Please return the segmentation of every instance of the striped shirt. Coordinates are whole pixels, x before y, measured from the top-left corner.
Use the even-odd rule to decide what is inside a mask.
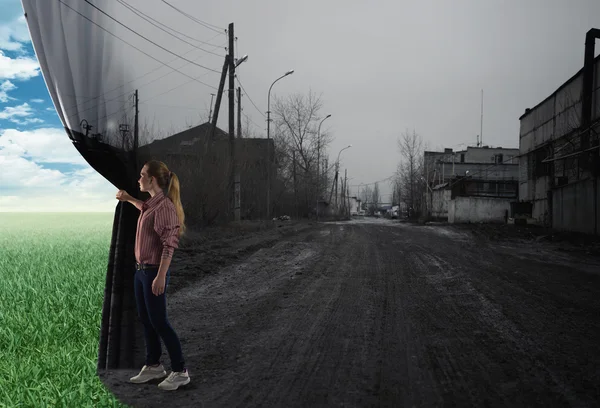
[[[144,202],[138,219],[135,244],[135,257],[137,262],[145,264],[160,264],[161,259],[172,259],[175,248],[178,248],[180,223],[173,203],[161,190],[158,193]]]

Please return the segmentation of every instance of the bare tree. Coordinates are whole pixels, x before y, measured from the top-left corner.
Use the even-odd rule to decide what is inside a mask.
[[[415,130],[411,133],[407,130],[398,138],[398,146],[401,156],[401,160],[398,166],[397,172],[397,176],[402,194],[402,199],[408,206],[410,216],[416,216],[422,201],[422,191],[423,183],[421,178],[424,162],[424,148],[422,138],[417,134]]]
[[[284,98],[276,98],[273,109],[274,123],[274,135],[276,158],[278,165],[278,173],[281,177],[280,181],[296,179],[295,188],[298,198],[302,197],[302,203],[297,207],[301,215],[308,215],[316,205],[317,173],[317,165],[318,149],[320,145],[321,157],[324,157],[324,151],[333,138],[324,131],[319,139],[317,133],[319,122],[322,118],[320,112],[323,105],[321,97],[310,91],[307,95],[299,94],[294,94]],[[290,187],[288,182],[284,187]],[[279,196],[283,194],[281,190]]]
[[[378,183],[376,182],[374,185],[370,199],[370,203],[369,203],[372,209],[371,212],[374,213],[379,207],[381,200],[380,192]]]

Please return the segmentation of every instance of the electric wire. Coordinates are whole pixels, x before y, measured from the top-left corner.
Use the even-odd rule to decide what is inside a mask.
[[[395,173],[394,175],[388,177],[384,179],[369,183],[363,183],[356,185],[350,185],[350,187],[355,187],[364,186],[375,185],[373,184],[384,182],[392,179],[395,177]]]
[[[80,111],[77,111],[67,116],[69,119],[76,115],[84,113],[98,107],[101,104],[97,104],[90,107]],[[156,96],[164,94],[180,87],[191,82],[196,81],[205,84],[197,79],[207,75],[209,73],[207,72],[177,87],[171,89]],[[159,80],[160,79],[168,75],[172,74],[173,71],[170,71],[154,79],[139,86],[138,88],[141,88]],[[132,91],[127,91],[103,102],[105,103],[113,101],[131,92]],[[82,103],[86,103],[90,101],[86,101]]]
[[[204,49],[181,38],[173,34],[156,24],[148,19],[152,17],[144,17],[146,16],[143,12],[139,11],[129,4],[122,0],[116,0],[121,4],[130,10],[130,11],[154,26],[159,29],[175,38],[176,38],[183,42],[192,46],[197,49],[213,55],[222,57],[223,55],[218,54]],[[167,27],[169,26],[164,25]],[[176,30],[171,29],[174,31]]]
[[[165,51],[186,61],[204,69],[218,73],[220,73],[220,71],[215,70],[194,62],[162,46],[142,35],[108,14],[88,0],[83,0],[88,4],[109,18],[125,28],[133,33]]]
[[[161,1],[166,4],[188,18],[189,19],[197,23],[210,30],[224,34],[225,29],[221,27],[216,26],[198,19],[183,11],[164,0]],[[223,31],[218,31],[221,30]]]
[[[262,127],[254,122],[251,117],[250,117],[244,113],[242,113],[243,116],[247,118],[250,122],[258,128],[262,130],[265,130]]]
[[[141,86],[144,86],[155,81],[164,77],[176,71],[166,64],[174,63],[178,58],[174,58],[174,59],[165,64],[162,65],[121,85],[120,85],[115,88],[101,94],[95,97],[87,97],[72,95],[67,96],[73,96],[76,98],[87,98],[91,100],[81,102],[77,104],[65,109],[66,111],[74,109],[80,107],[85,104],[90,102],[117,90],[137,80],[142,78],[163,68],[164,65],[171,69],[168,73],[155,79],[155,80]],[[217,48],[222,47],[226,44],[226,42],[212,49],[213,51]],[[179,68],[182,68],[188,65],[190,65],[186,63]],[[202,55],[195,59],[196,61],[205,55]],[[126,93],[117,96],[119,97],[125,95]],[[209,40],[212,40],[218,36],[215,36]],[[91,108],[98,106],[99,105],[95,105]]]
[[[260,115],[261,114],[266,120],[266,117],[260,110],[253,101],[248,93],[243,86],[240,80],[236,76],[236,79],[238,83],[251,103]]]

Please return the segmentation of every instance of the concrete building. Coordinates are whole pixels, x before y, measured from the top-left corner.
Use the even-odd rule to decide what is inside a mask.
[[[466,150],[456,151],[447,147],[443,152],[424,151],[424,177],[426,181],[426,197],[424,201],[426,206],[426,214],[437,219],[450,219],[463,221],[467,214],[471,214],[474,222],[488,220],[488,216],[480,215],[478,208],[482,208],[481,214],[487,213],[488,203],[481,206],[477,198],[467,201],[462,198],[463,204],[459,207],[451,205],[451,201],[458,197],[477,197],[503,200],[503,206],[511,200],[516,200],[519,171],[518,156],[520,149],[483,146],[479,147],[469,146]],[[463,215],[459,217],[450,216],[449,211],[454,208],[459,208]],[[465,209],[465,203],[473,206],[473,210]]]
[[[226,219],[230,204],[229,197],[229,134],[216,127],[214,138],[211,142],[211,123],[205,123],[168,137],[139,147],[140,166],[149,159],[157,159],[165,162],[178,176],[182,186],[181,195],[182,203],[186,212],[186,219],[193,223],[209,223],[213,221]],[[271,144],[270,152],[272,167],[271,173],[272,189],[275,184],[276,175],[275,170],[273,141],[259,138],[236,138],[234,143],[237,167],[240,177],[240,211],[242,219],[256,219],[266,217],[267,177],[267,143]]]
[[[483,146],[479,147],[469,146],[466,150],[456,151],[448,147],[442,152],[424,151],[424,176],[431,186],[448,182],[452,177],[470,175],[476,178],[486,180],[517,180],[519,176],[518,168],[519,164],[518,160],[519,148],[508,148]]]
[[[593,58],[594,39],[586,39],[586,55],[584,67],[544,100],[531,109],[527,109],[520,118],[520,162],[519,197],[521,202],[529,204],[532,219],[536,222],[545,224],[557,229],[597,234],[600,228],[599,212],[598,159],[598,133],[600,129],[600,93],[598,92],[600,69],[600,57]]]

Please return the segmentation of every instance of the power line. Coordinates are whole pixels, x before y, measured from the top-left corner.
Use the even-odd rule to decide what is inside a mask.
[[[260,114],[264,117],[262,118],[266,118],[266,117],[260,110],[253,101],[250,97],[247,91],[246,92],[243,86],[239,79],[239,78],[236,77],[238,83],[251,103],[259,113]]]
[[[131,97],[122,105],[122,106],[120,109],[110,114],[107,114],[101,117],[96,119],[96,126],[97,130],[99,128],[98,123],[102,120],[113,116],[125,110],[125,105],[127,102]],[[130,93],[132,92],[127,92]]]
[[[387,178],[370,183],[363,183],[356,185],[350,185],[350,187],[354,187],[365,186],[373,185],[377,183],[384,182],[394,178],[395,176],[396,175],[392,175]]]
[[[156,106],[172,108],[183,109],[187,109],[198,110],[198,108],[193,106],[172,105],[158,104],[154,103],[150,103],[146,101],[142,101],[138,103],[142,104],[146,104]]]
[[[164,94],[180,87],[193,81],[199,82],[207,86],[211,86],[197,79],[208,74],[207,72],[177,87],[171,89],[156,96]],[[91,110],[99,106],[101,104],[97,104],[92,106],[81,111],[77,111],[71,114],[66,117],[70,118],[78,114],[82,114],[83,113]],[[139,86],[139,88],[143,87],[157,81],[162,78],[168,75],[172,74],[173,71],[165,73],[161,76],[143,84]],[[131,92],[130,90],[126,92],[121,94],[113,98],[106,100],[104,103],[110,102],[119,98]],[[90,101],[86,101],[82,103],[86,103]]]
[[[67,111],[73,109],[106,95],[119,89],[124,87],[124,86],[144,77],[161,69],[165,66],[172,68],[168,65],[167,65],[177,60],[179,58],[175,58],[167,63],[160,66],[155,69],[148,72],[125,83],[95,97],[82,97],[74,95],[68,95],[78,98],[86,98],[90,99],[90,100],[79,103],[70,107],[65,110]],[[171,69],[171,71],[159,77],[154,80],[140,86],[147,85],[175,72],[175,70]],[[212,49],[213,50],[217,48],[222,47],[226,44],[226,42]],[[98,106],[99,105],[95,105],[91,108],[84,110],[84,112],[88,110]],[[179,68],[182,68],[190,64],[186,63]],[[195,61],[203,57],[202,55],[195,59]],[[126,93],[117,96],[117,98],[126,94]],[[209,41],[217,37],[218,35],[210,39]],[[209,74],[207,73],[201,76]]]
[[[192,80],[185,82],[184,83],[172,88],[168,89],[168,90],[148,98],[141,101],[138,103],[146,103],[146,104],[151,100],[158,97],[170,92],[183,86],[188,84],[194,80],[197,80],[197,78],[192,78]],[[109,115],[107,115],[99,119],[103,119],[114,115],[118,113],[120,111],[116,111]],[[200,75],[199,77],[206,75],[207,73]],[[229,90],[223,90],[223,93],[227,92]],[[112,100],[116,99],[117,98],[113,98]],[[156,79],[160,79],[160,76],[159,78]]]
[[[193,44],[188,41],[181,38],[173,34],[156,24],[149,20],[150,19],[156,21],[160,24],[174,31],[179,32],[166,25],[161,23],[132,6],[127,3],[123,0],[116,0],[121,4],[127,8],[132,12],[149,23],[161,30],[185,43],[190,45],[200,50],[216,56],[224,57],[224,55],[218,54],[204,49]]]
[[[183,72],[178,69],[172,67],[149,54],[143,51],[129,43],[107,30],[103,27],[99,25],[67,4],[62,0],[57,0],[61,3],[83,17],[109,34],[117,38],[139,51],[156,61],[169,68],[180,73],[181,74],[198,82],[204,85],[213,89],[218,89],[214,87],[196,79]]]
[[[168,89],[168,90],[161,93],[153,96],[144,100],[143,102],[146,102],[155,98],[159,96],[161,96],[172,91],[190,83],[200,77],[205,75],[207,74],[203,74],[196,78],[192,78],[192,80],[185,82],[184,83],[172,88]],[[227,92],[229,90],[223,90],[222,94],[223,93]],[[215,88],[218,92],[218,89],[213,87],[214,90]]]
[[[262,129],[260,125],[256,124],[249,116],[244,113],[242,113],[248,120],[258,128],[262,130],[265,130],[263,129]]]
[[[88,0],[83,0],[88,4],[105,15],[109,18],[130,31],[149,42],[158,47],[169,53],[197,66],[220,74],[220,71],[215,70],[194,62],[173,52],[166,48],[158,44],[144,36],[140,34],[126,25],[117,20],[96,6]]]
[[[226,30],[225,29],[208,23],[198,19],[183,11],[164,0],[161,1],[177,11],[191,20],[197,23],[210,30],[224,34]],[[223,31],[218,31],[221,30]]]

